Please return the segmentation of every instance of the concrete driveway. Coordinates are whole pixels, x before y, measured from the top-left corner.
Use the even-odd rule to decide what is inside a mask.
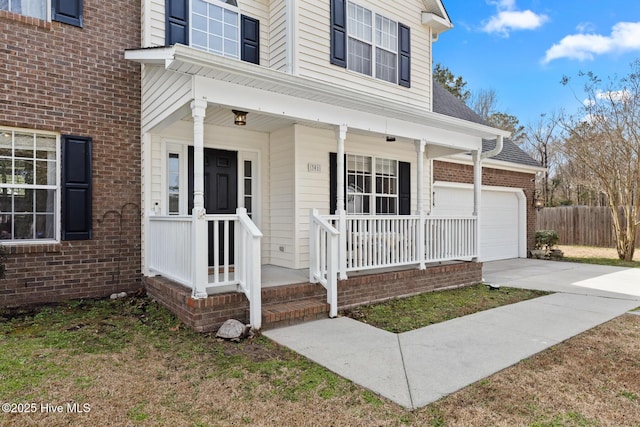
[[[483,263],[483,279],[487,282],[513,287],[583,295],[632,299],[640,300],[640,269],[596,265],[588,264],[528,259],[510,259]]]

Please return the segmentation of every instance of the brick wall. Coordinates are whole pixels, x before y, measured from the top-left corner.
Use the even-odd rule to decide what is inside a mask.
[[[483,167],[482,180],[483,185],[522,188],[526,196],[527,218],[527,251],[533,249],[535,242],[535,232],[537,211],[533,206],[533,196],[535,184],[532,180],[536,175],[532,173],[526,173],[489,168]],[[433,161],[433,177],[434,181],[443,181],[473,184],[473,166],[441,161]]]
[[[46,22],[0,10],[0,61],[3,65],[0,75],[0,126],[5,126],[93,137],[93,240],[65,242],[55,244],[10,246],[6,279],[0,281],[0,307],[109,295],[114,292],[138,289],[141,285],[140,258],[141,245],[140,236],[140,78],[139,65],[124,60],[124,49],[140,47],[140,2],[131,0],[84,0],[84,28],[79,28],[57,22]]]

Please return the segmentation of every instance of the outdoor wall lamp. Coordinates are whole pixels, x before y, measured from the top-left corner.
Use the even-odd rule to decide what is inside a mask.
[[[234,124],[238,126],[245,126],[246,124],[246,118],[248,113],[244,111],[236,110],[231,110],[234,114]]]
[[[544,206],[544,202],[541,197],[540,192],[539,190],[535,189],[533,193],[533,207],[537,210],[541,210]]]

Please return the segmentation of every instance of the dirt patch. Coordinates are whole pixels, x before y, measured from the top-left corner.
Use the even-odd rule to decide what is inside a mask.
[[[603,258],[618,259],[616,248],[606,248],[583,246],[574,246],[560,245],[558,246],[563,252],[565,257],[586,258]],[[636,261],[640,261],[640,249],[636,249],[633,260]]]

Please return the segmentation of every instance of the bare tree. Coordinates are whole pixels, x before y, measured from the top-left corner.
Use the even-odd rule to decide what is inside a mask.
[[[637,230],[640,223],[638,216],[640,209],[640,60],[636,60],[631,66],[631,72],[623,77],[611,77],[605,83],[593,73],[580,74],[587,79],[585,90],[587,97],[581,109],[581,115],[577,117],[563,117],[561,123],[567,134],[564,149],[567,156],[580,162],[593,174],[594,186],[605,194],[611,213],[619,259],[633,260]]]
[[[497,92],[493,89],[482,89],[471,95],[470,104],[470,108],[485,120],[488,121],[489,117],[492,113],[496,111],[497,107]]]
[[[560,184],[561,176],[558,172],[557,167],[559,164],[559,153],[561,142],[559,135],[559,131],[558,120],[556,115],[541,114],[537,121],[528,125],[524,139],[523,148],[533,157],[540,162],[546,169],[539,185],[546,206],[555,206],[554,191]]]

